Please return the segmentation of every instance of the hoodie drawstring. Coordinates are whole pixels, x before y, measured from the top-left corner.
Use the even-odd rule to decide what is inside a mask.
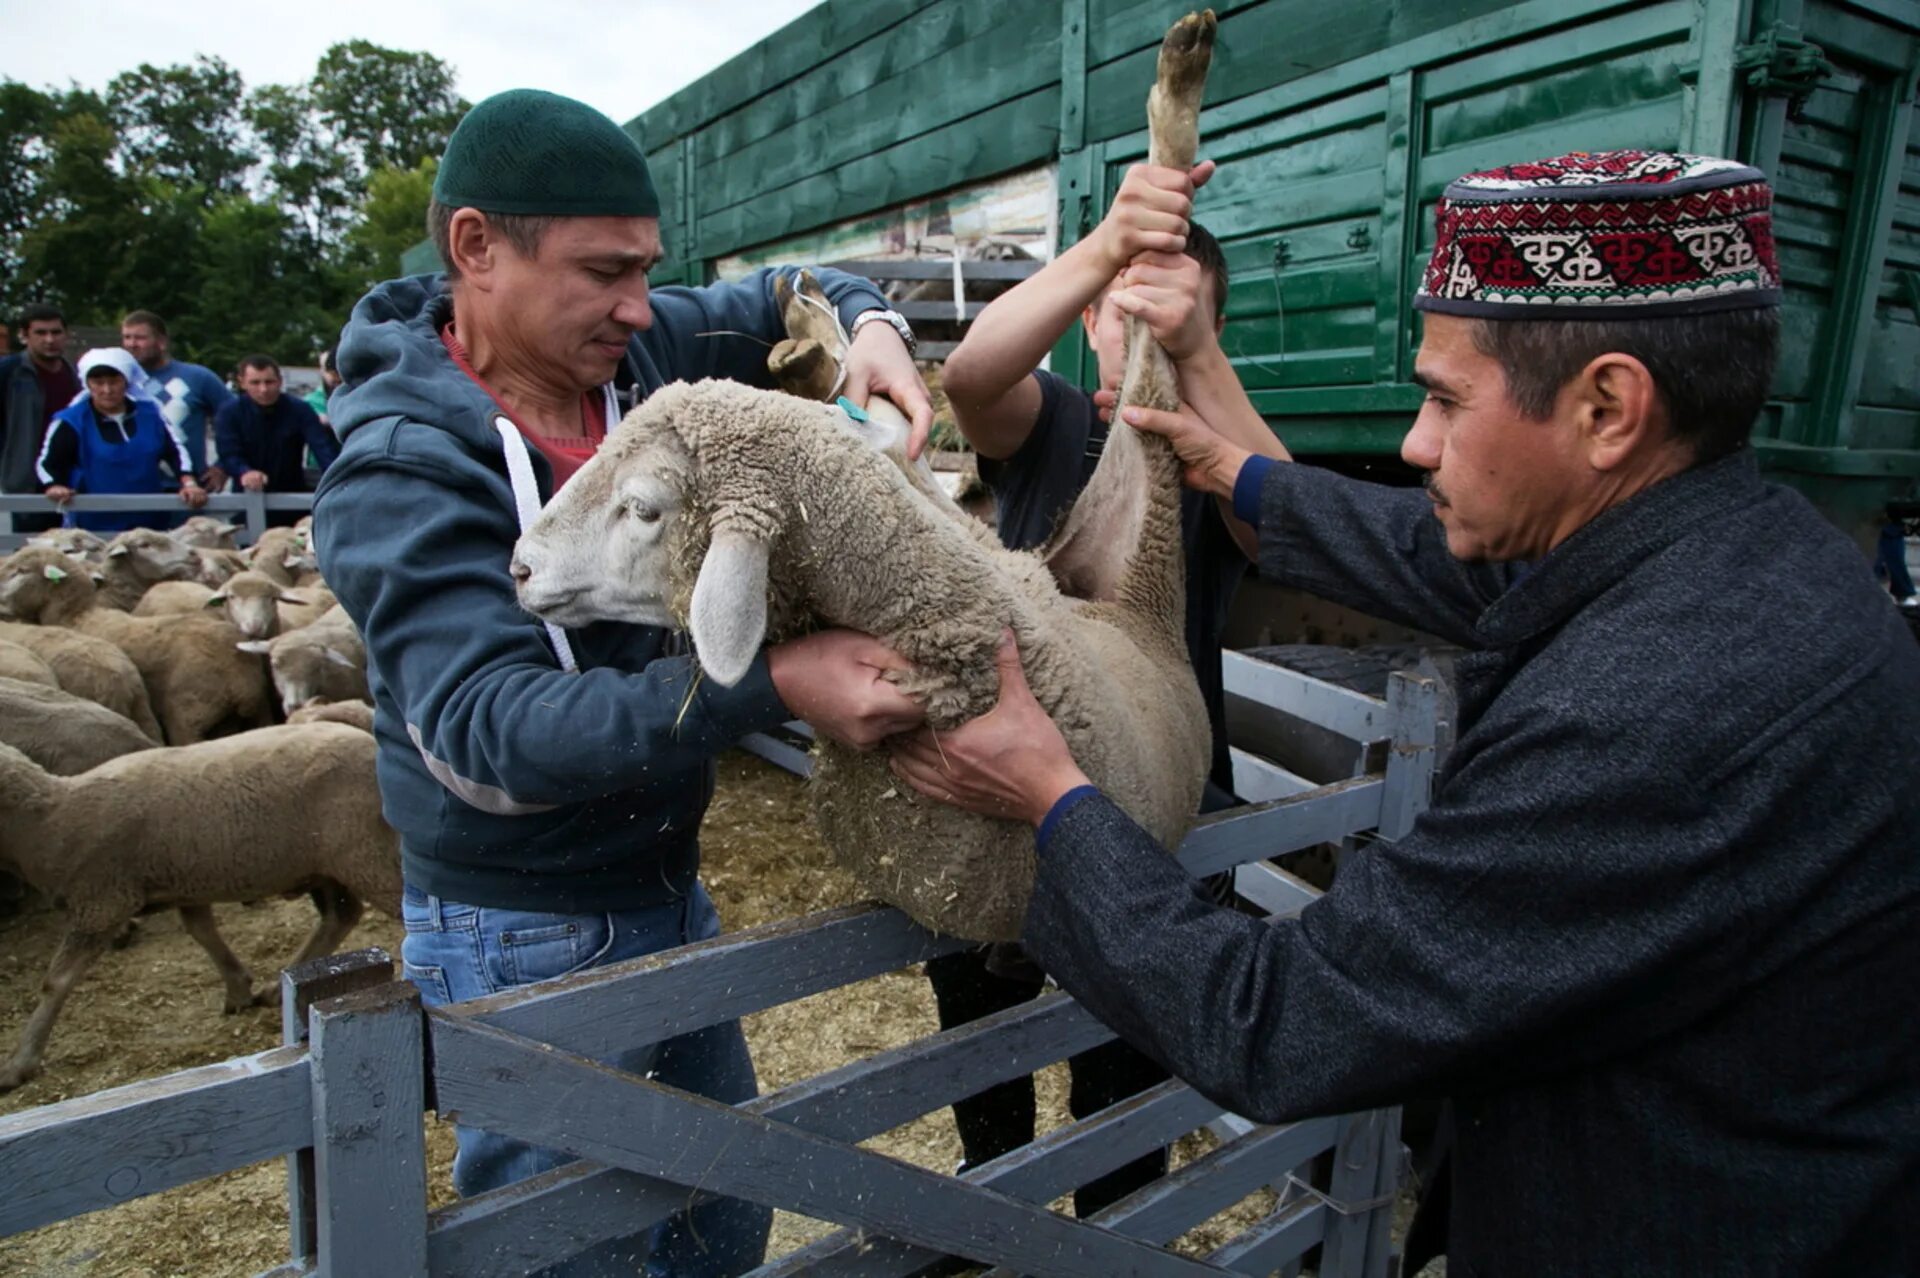
[[[494,418],[494,425],[501,437],[515,502],[518,525],[523,534],[536,519],[540,511],[538,488],[526,442],[514,424],[504,414]],[[577,673],[578,668],[570,643],[562,629],[551,622],[542,621],[563,670],[569,673]],[[610,414],[613,407],[610,387],[607,406]],[[609,415],[609,430],[614,419]]]

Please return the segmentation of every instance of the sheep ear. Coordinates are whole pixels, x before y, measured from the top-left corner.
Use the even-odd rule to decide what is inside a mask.
[[[700,667],[720,684],[731,687],[744,676],[760,648],[767,626],[767,583],[769,550],[765,542],[738,532],[716,531],[700,570],[692,595],[689,626]]]
[[[352,658],[329,646],[321,648],[325,658],[330,663],[345,667],[357,669],[357,664]]]
[[[294,594],[282,593],[276,596],[276,602],[291,605],[304,606],[310,603],[308,599]]]
[[[68,575],[65,571],[54,565],[44,565],[43,574],[47,580],[57,583],[64,581]]]
[[[215,593],[204,602],[203,606],[209,608],[219,607],[224,605],[226,601],[226,596],[221,593]]]
[[[269,654],[270,648],[270,641],[264,640],[247,640],[236,643],[237,650],[250,654],[265,656]]]
[[[109,557],[123,557],[129,553],[128,547],[123,544],[116,544],[109,549],[107,553]]]

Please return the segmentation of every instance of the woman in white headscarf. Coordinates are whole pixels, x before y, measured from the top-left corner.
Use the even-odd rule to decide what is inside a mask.
[[[204,505],[207,495],[195,477],[184,439],[163,417],[138,364],[121,348],[89,349],[76,364],[86,389],[53,417],[41,447],[37,469],[43,493],[62,505],[77,494],[177,492],[181,502],[192,509]],[[141,526],[168,526],[175,520],[171,513],[128,511],[67,513],[66,524],[108,533]]]

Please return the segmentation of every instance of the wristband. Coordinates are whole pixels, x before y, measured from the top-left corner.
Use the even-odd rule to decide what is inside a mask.
[[[917,350],[917,341],[906,319],[897,312],[890,309],[871,309],[862,313],[855,318],[849,330],[850,337],[855,337],[866,324],[878,321],[883,321],[893,328],[902,339],[911,355]]]

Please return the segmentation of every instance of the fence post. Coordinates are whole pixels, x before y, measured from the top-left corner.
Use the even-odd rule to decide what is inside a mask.
[[[1342,1117],[1334,1149],[1333,1167],[1326,1196],[1330,1204],[1319,1274],[1324,1278],[1378,1278],[1385,1273],[1386,1249],[1377,1257],[1370,1255],[1374,1221],[1384,1211],[1390,1216],[1398,1185],[1398,1147],[1399,1113],[1397,1109],[1369,1111]]]
[[[417,987],[399,981],[318,1002],[311,1009],[310,1055],[313,1087],[315,1204],[318,1272],[324,1278],[355,1278],[376,1273],[386,1278],[427,1278],[426,1159],[423,1119],[425,1090],[424,1019]]]
[[[245,502],[246,523],[249,545],[255,543],[266,529],[266,509],[263,491],[250,491],[242,489],[242,495]]]
[[[299,1045],[308,1041],[308,1009],[317,1001],[386,984],[393,979],[395,971],[391,956],[378,947],[320,957],[281,972],[283,1045]],[[315,1259],[317,1242],[314,1212],[314,1150],[309,1146],[286,1155],[290,1249],[294,1261],[309,1264]]]
[[[1429,805],[1434,767],[1439,693],[1438,681],[1431,677],[1396,672],[1390,676],[1387,692],[1388,722],[1391,732],[1384,778],[1379,834],[1388,840],[1396,840],[1411,832],[1416,816]]]

